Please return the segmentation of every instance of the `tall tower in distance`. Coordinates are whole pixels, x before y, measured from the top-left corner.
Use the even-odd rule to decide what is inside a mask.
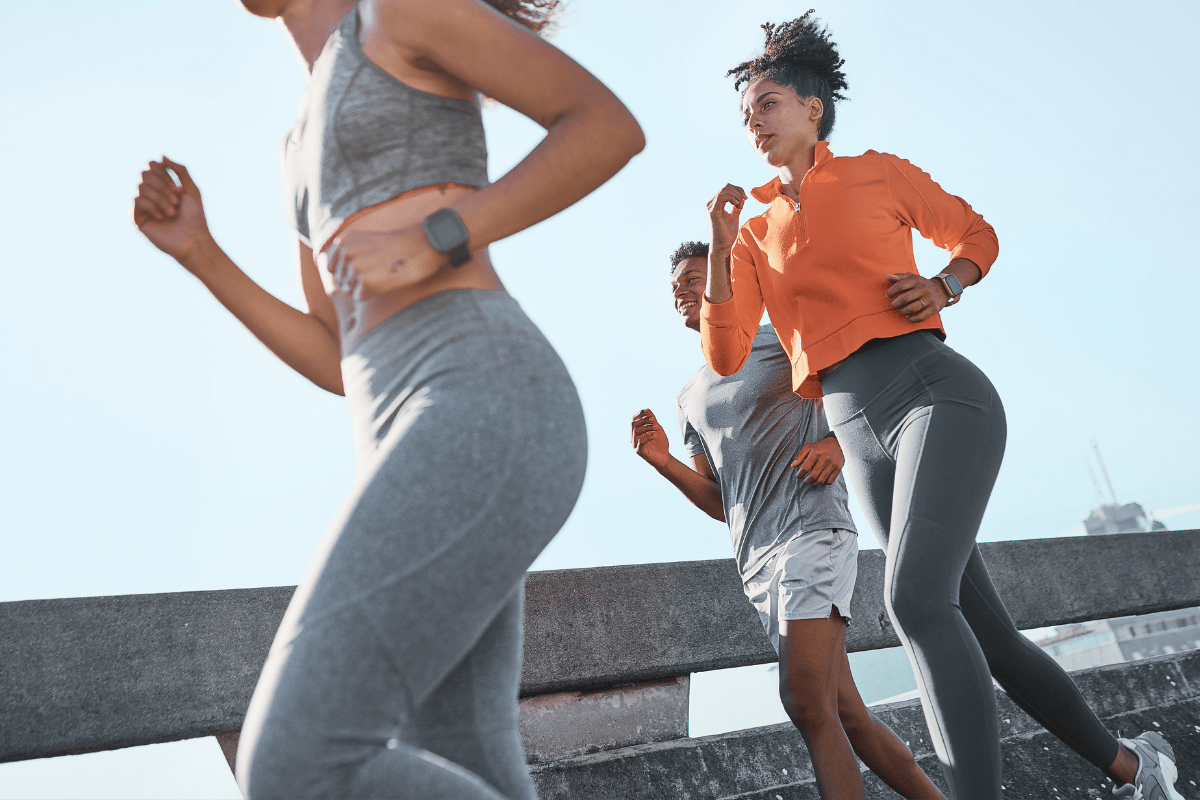
[[[1099,505],[1092,510],[1084,522],[1087,535],[1109,535],[1127,533],[1137,533],[1155,530],[1165,530],[1166,526],[1160,521],[1151,519],[1142,506],[1135,502],[1119,504],[1100,453],[1097,442],[1093,441],[1092,444],[1112,502],[1106,502],[1089,461],[1088,467],[1095,489]]]
[[[1053,635],[1036,642],[1066,669],[1079,669],[1127,660],[1135,660],[1200,648],[1200,606],[1133,617],[1123,617],[1058,627]],[[1099,502],[1084,521],[1087,535],[1109,535],[1163,531],[1168,527],[1156,517],[1195,510],[1198,506],[1186,506],[1150,514],[1138,502],[1119,503],[1097,444],[1093,441],[1097,462],[1109,494],[1106,501],[1089,461],[1088,466]]]

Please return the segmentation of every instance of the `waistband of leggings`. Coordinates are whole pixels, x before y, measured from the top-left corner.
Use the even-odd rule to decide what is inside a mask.
[[[884,387],[921,357],[949,349],[932,330],[918,330],[900,336],[870,340],[849,356],[832,372],[821,379],[822,391],[826,395],[849,391],[859,393],[872,387]]]
[[[459,288],[438,292],[397,311],[368,331],[344,357],[355,355],[369,356],[382,348],[389,348],[397,336],[405,337],[410,336],[426,337],[436,330],[476,316],[497,316],[521,319],[525,316],[517,301],[505,291],[468,288]]]

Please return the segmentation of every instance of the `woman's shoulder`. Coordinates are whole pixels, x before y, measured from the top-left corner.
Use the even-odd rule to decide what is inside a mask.
[[[870,149],[857,156],[836,156],[831,163],[842,168],[882,168],[888,165],[905,164],[911,164],[906,159],[891,153]]]
[[[879,151],[871,149],[864,152],[861,155],[835,159],[835,161],[848,161],[847,167],[851,164],[865,168],[886,169],[890,167],[901,171],[917,169],[916,165],[907,159],[889,152]]]
[[[844,174],[852,174],[877,180],[893,181],[899,179],[911,182],[919,182],[929,177],[926,171],[907,159],[891,153],[874,150],[868,150],[857,156],[840,157],[833,159],[834,172],[840,171]]]

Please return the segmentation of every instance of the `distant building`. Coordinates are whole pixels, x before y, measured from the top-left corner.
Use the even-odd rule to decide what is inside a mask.
[[[1103,504],[1093,509],[1084,523],[1087,535],[1108,535],[1156,530],[1165,530],[1166,526],[1160,521],[1151,519],[1140,504],[1133,502],[1119,505],[1115,503]]]
[[[1137,616],[1116,618],[1058,627],[1052,635],[1040,639],[1035,642],[1066,669],[1071,671],[1127,661],[1131,661],[1200,648],[1200,607]]]
[[[1037,640],[1037,644],[1065,669],[1070,671],[1123,662],[1129,660],[1117,643],[1117,638],[1106,620],[1057,627],[1053,635]]]
[[[1184,609],[1132,617],[1113,618],[1107,621],[1116,637],[1116,642],[1126,660],[1134,660],[1200,648],[1200,607]]]
[[[1052,635],[1036,640],[1037,644],[1067,670],[1077,670],[1200,648],[1200,606],[1185,609],[1057,627]],[[1118,504],[1114,493],[1112,503],[1102,503],[1091,511],[1084,523],[1087,535],[1109,535],[1166,530],[1166,525],[1153,519],[1139,503]]]

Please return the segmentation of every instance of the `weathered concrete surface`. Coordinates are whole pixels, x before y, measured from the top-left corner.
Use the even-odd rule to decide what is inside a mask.
[[[81,753],[237,731],[292,587],[0,603],[0,761]],[[527,584],[525,656],[522,696],[584,690],[775,660],[775,655],[741,589],[732,559],[532,573]],[[1009,542],[983,545],[984,556],[1018,625],[1031,627],[1185,607],[1200,604],[1200,531]],[[893,646],[897,641],[884,613],[882,593],[883,555],[874,551],[861,553],[848,646],[851,651]]]
[[[27,601],[0,604],[0,762],[97,751],[211,735],[239,728],[272,639],[293,589],[283,588]]]
[[[530,573],[526,586],[525,653],[522,681],[522,696],[669,677],[706,670],[775,660],[775,655],[753,608],[745,601],[733,559],[721,559]]]
[[[526,758],[529,763],[540,763],[646,743],[686,738],[688,732],[690,675],[594,690],[538,695],[520,700],[518,721]],[[236,771],[236,755],[241,733],[235,731],[215,735],[232,773]]]
[[[776,657],[754,611],[745,600],[732,559],[532,573],[527,585],[525,661],[521,692],[525,695],[606,685],[772,661]],[[1028,628],[1192,606],[1200,602],[1200,531],[1177,531],[1102,537],[1079,537],[983,544],[981,549],[995,582],[1018,626]],[[858,581],[850,609],[856,622],[848,630],[847,648],[852,652],[899,645],[886,613],[883,594],[884,555],[877,550],[860,553]]]
[[[531,767],[542,800],[795,800],[817,800],[811,764],[799,735],[790,723],[701,738],[643,745]],[[1105,667],[1073,674],[1089,703],[1112,730],[1131,736],[1145,730],[1157,730],[1169,739],[1177,754],[1180,776],[1177,786],[1186,798],[1200,796],[1200,651]],[[1005,796],[1012,799],[1083,798],[1111,797],[1111,786],[1103,775],[1026,716],[1002,693],[998,693],[1004,765]],[[876,714],[909,744],[923,769],[946,791],[918,702],[909,702],[873,707]],[[867,798],[896,798],[895,794],[869,772],[863,772]]]
[[[989,543],[980,546],[987,566],[1011,614],[1020,628],[1031,628],[1126,615],[1143,614],[1197,605],[1187,597],[1200,597],[1200,529],[1106,536],[1074,537]]]
[[[520,700],[519,723],[527,761],[538,763],[639,744],[685,738],[688,731],[689,695],[689,675],[597,690],[565,692],[534,696]]]

